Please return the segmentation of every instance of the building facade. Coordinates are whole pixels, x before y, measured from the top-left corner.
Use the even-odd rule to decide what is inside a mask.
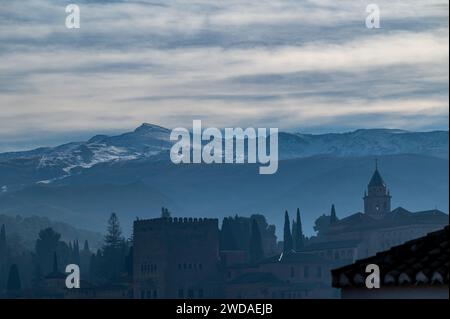
[[[436,209],[426,211],[412,212],[402,207],[391,210],[391,196],[387,186],[382,177],[377,165],[371,178],[364,196],[364,212],[359,212],[341,219],[329,217],[330,223],[328,227],[309,242],[302,251],[312,253],[333,260],[340,260],[347,259],[351,262],[357,259],[365,258],[394,246],[419,237],[448,225],[449,221],[448,215]]]
[[[133,253],[133,276],[134,298],[211,298],[220,296],[221,292],[219,269],[218,219],[174,218],[166,217],[144,220],[138,220],[134,222],[133,237],[134,244]]]

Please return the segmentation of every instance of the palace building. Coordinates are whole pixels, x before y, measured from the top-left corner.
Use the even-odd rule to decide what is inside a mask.
[[[340,260],[345,259],[351,262],[357,259],[368,257],[391,247],[422,236],[428,233],[442,228],[450,223],[448,215],[436,209],[424,211],[412,212],[402,207],[391,210],[391,195],[376,163],[375,168],[363,198],[364,204],[364,212],[358,212],[341,219],[336,218],[332,211],[330,218],[330,225],[305,247],[302,251],[313,253],[332,260]]]

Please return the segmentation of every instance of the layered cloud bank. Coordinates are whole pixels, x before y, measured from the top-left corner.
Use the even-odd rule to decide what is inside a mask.
[[[366,29],[365,24],[367,1],[78,1],[81,11],[81,29],[65,29],[65,7],[70,1],[42,0],[0,1],[0,151],[29,147],[53,142],[55,134],[63,140],[87,132],[130,128],[144,120],[170,127],[185,126],[195,118],[201,119],[210,126],[236,126],[279,127],[284,130],[325,131],[345,130],[361,127],[389,127],[426,130],[445,128],[448,124],[448,1],[376,1],[381,10],[381,29]]]

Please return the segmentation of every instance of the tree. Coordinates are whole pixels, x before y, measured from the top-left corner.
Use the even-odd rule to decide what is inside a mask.
[[[47,228],[40,231],[35,246],[37,261],[40,265],[43,273],[46,274],[51,273],[52,269],[53,254],[57,251],[60,244],[59,240],[61,236],[60,234],[56,232],[51,228]]]
[[[6,238],[6,234],[5,225],[3,224],[0,230],[0,291],[4,289],[6,284],[5,280],[6,280],[7,275],[8,271],[7,265],[8,267],[8,248]]]
[[[80,255],[79,244],[78,240],[75,240],[73,246],[73,256],[72,254],[73,263],[80,265]]]
[[[99,265],[102,275],[108,280],[112,280],[117,279],[120,275],[126,271],[126,256],[128,252],[128,246],[122,234],[120,224],[116,214],[112,213],[108,221],[107,233],[105,237],[105,241],[100,258],[97,256],[96,261]]]
[[[302,228],[302,224],[300,215],[300,211],[297,207],[296,224],[295,222],[296,226],[295,232],[294,239],[295,250],[297,251],[301,250],[304,246],[304,236]]]
[[[316,219],[314,227],[313,227],[319,236],[327,231],[330,225],[330,216],[323,214]]]
[[[261,233],[257,222],[256,219],[253,219],[252,224],[250,242],[249,249],[250,259],[252,262],[256,262],[260,260],[264,257],[264,254],[262,244]]]
[[[8,276],[7,287],[7,291],[10,292],[17,292],[21,290],[21,282],[18,268],[16,264],[12,264],[10,268]]]
[[[105,237],[105,247],[108,248],[117,249],[123,244],[124,240],[121,229],[119,221],[117,216],[116,213],[112,213],[108,221],[107,233]]]
[[[292,223],[292,230],[293,246],[293,250],[296,251],[297,251],[296,242],[297,244],[298,239],[297,224],[293,218]]]
[[[284,253],[291,252],[293,249],[293,241],[290,226],[290,222],[288,212],[286,209],[285,214],[284,234],[283,251]]]
[[[234,250],[238,249],[238,247],[233,233],[232,224],[233,222],[231,218],[224,217],[222,224],[222,227],[220,231],[220,238],[219,236],[221,250]]]
[[[131,278],[133,278],[133,246],[131,246],[126,257],[126,269],[127,275]]]
[[[80,270],[83,276],[87,276],[90,275],[90,264],[91,254],[88,241],[86,240],[85,240],[83,249],[80,253]]]
[[[0,230],[0,260],[1,262],[2,258],[6,256],[7,246],[6,238],[6,234],[5,225],[3,224]]]

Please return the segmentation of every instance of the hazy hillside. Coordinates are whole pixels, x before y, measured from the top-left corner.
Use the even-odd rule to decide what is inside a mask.
[[[310,234],[313,222],[320,214],[327,213],[331,204],[335,202],[339,217],[362,210],[362,195],[374,169],[374,157],[349,157],[319,156],[281,161],[278,173],[273,175],[259,175],[256,165],[176,165],[163,161],[136,160],[100,164],[82,172],[47,185],[34,185],[19,191],[4,193],[0,198],[0,211],[10,214],[31,212],[57,218],[78,226],[102,230],[108,214],[112,211],[118,212],[126,230],[130,231],[132,223],[136,216],[143,218],[159,216],[160,206],[168,206],[176,215],[221,217],[233,214],[263,213],[278,227],[282,225],[284,208],[292,211],[298,206],[302,211],[305,230]],[[411,210],[422,210],[436,208],[448,212],[448,160],[419,155],[393,155],[379,157],[380,169],[391,191],[393,198],[393,207],[402,206]]]
[[[138,216],[143,218],[159,216],[160,206],[165,206],[178,215],[220,217],[237,214],[264,213],[270,222],[281,226],[284,209],[292,211],[298,206],[302,211],[305,231],[311,233],[314,219],[328,211],[332,203],[336,204],[338,215],[343,216],[361,210],[363,193],[374,167],[374,158],[378,156],[381,171],[393,195],[393,207],[400,205],[411,210],[440,209],[448,213],[448,131],[414,132],[383,129],[358,130],[340,134],[321,134],[279,133],[279,171],[273,175],[258,175],[258,165],[173,165],[169,159],[169,150],[172,143],[169,139],[170,130],[156,125],[143,124],[134,131],[115,136],[97,135],[84,142],[74,142],[55,147],[40,148],[30,151],[0,154],[0,213],[12,216],[19,214],[23,216],[39,215],[88,229],[103,231],[109,214],[114,211],[118,213],[126,232],[130,232],[133,220]]]
[[[78,240],[82,248],[85,240],[89,242],[92,251],[101,246],[103,239],[102,235],[99,233],[79,229],[65,223],[52,221],[48,217],[34,216],[25,217],[19,216],[9,216],[0,214],[0,225],[5,225],[7,237],[12,246],[25,248],[34,250],[36,240],[40,231],[41,230],[50,227],[61,234],[61,240],[68,242],[71,241]]]

